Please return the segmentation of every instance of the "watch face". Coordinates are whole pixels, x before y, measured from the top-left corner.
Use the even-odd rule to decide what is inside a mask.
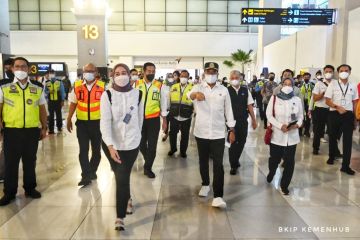
[[[89,55],[95,55],[95,49],[91,48],[90,48],[88,52],[89,52]]]

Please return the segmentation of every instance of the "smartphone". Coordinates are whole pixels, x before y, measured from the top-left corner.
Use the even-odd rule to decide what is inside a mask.
[[[287,127],[289,130],[289,128],[297,123],[297,121],[292,121],[294,122],[289,123]]]

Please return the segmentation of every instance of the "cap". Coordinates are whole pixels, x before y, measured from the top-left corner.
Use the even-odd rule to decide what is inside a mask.
[[[206,63],[205,64],[204,68],[205,70],[210,69],[216,69],[218,72],[219,68],[219,65],[217,63],[213,62],[208,62]]]

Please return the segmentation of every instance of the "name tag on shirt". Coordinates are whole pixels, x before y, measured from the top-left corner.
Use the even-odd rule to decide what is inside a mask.
[[[123,120],[124,123],[127,124],[130,122],[131,118],[132,117],[130,113],[127,113]]]
[[[346,105],[346,99],[341,99],[341,104],[344,108]]]
[[[296,114],[292,113],[291,116],[291,121],[296,121]]]

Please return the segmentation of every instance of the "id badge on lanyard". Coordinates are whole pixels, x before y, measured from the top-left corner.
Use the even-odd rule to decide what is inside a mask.
[[[346,105],[346,95],[348,91],[349,86],[349,82],[347,85],[345,92],[344,91],[341,86],[339,82],[338,82],[340,90],[341,90],[342,94],[341,104],[344,108]]]
[[[131,113],[134,108],[132,105],[130,108],[130,112],[128,112],[125,116],[123,120],[124,123],[127,124],[130,122],[132,116]]]

